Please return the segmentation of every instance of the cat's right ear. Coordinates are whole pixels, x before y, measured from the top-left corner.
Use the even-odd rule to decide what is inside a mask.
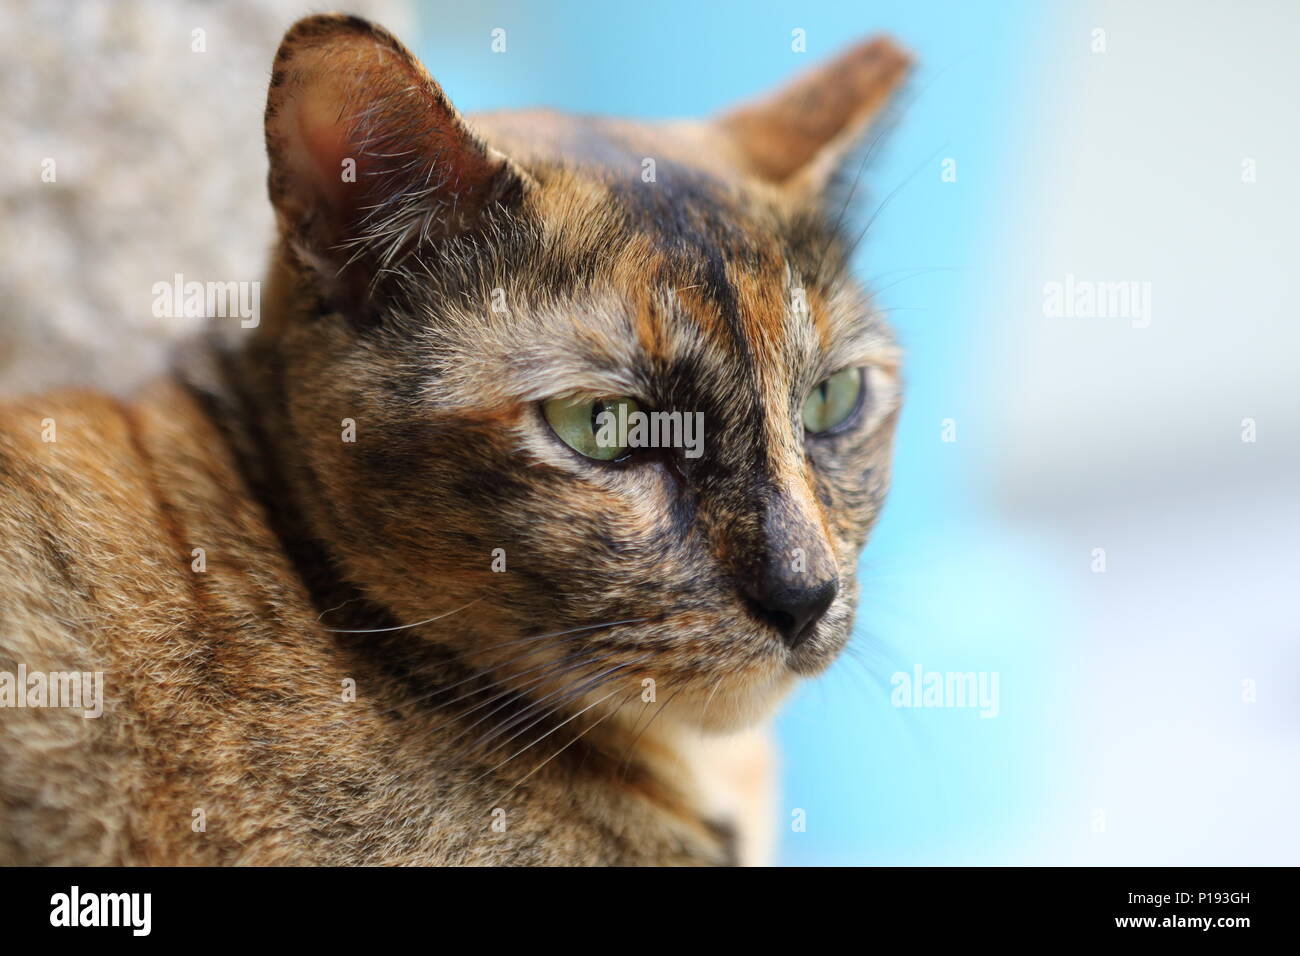
[[[293,255],[347,292],[373,288],[375,276],[447,237],[475,229],[496,210],[520,201],[528,178],[505,157],[477,138],[418,60],[388,32],[359,17],[331,14],[300,19],[286,34],[275,58],[265,117],[265,133],[270,164],[269,189],[283,236]]]
[[[904,80],[912,63],[909,54],[886,37],[877,37],[848,48],[838,56],[811,69],[768,95],[727,111],[715,123],[732,146],[743,170],[782,189],[816,200],[833,186],[847,159],[857,151]]]

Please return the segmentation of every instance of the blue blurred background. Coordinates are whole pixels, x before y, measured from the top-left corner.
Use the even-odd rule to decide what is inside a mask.
[[[771,818],[780,863],[1297,864],[1300,856],[1300,376],[1300,175],[1300,4],[1270,0],[1079,0],[1066,4],[988,0],[613,3],[590,0],[338,0],[409,42],[462,111],[538,106],[650,118],[706,115],[767,90],[862,37],[883,30],[914,52],[918,64],[895,132],[866,172],[867,211],[880,207],[855,266],[893,322],[906,351],[907,398],[897,437],[894,489],[861,565],[862,598],[852,652],[793,698],[780,716],[781,792]],[[154,317],[149,292],[160,275],[260,280],[272,231],[261,128],[270,63],[283,29],[313,9],[301,0],[83,0],[75,8],[1,0],[0,87],[12,92],[1,111],[0,264],[0,393],[64,383],[128,391],[203,321]],[[922,672],[997,675],[998,709],[893,707],[891,677]],[[1152,296],[1144,319],[1054,317],[1045,306],[1047,288],[1068,281],[1140,283]],[[57,189],[32,173],[58,156]],[[492,52],[493,31],[504,30],[505,52]]]
[[[880,2],[611,4],[431,3],[419,8],[417,52],[463,111],[536,106],[653,118],[704,115],[770,88],[864,35],[885,30],[917,55],[902,122],[867,174],[873,202],[886,202],[858,256],[858,272],[878,294],[906,349],[907,401],[898,436],[894,491],[861,566],[863,597],[852,653],[799,693],[779,718],[783,790],[775,813],[781,863],[1294,863],[1297,857],[1297,603],[1298,324],[1294,321],[1296,238],[1280,210],[1295,207],[1297,13],[1280,5],[1252,4],[1244,16],[1211,5]],[[1067,320],[1044,317],[1043,285],[1066,276],[1152,283],[1154,322],[1146,329],[1122,319]],[[998,674],[998,712],[891,706],[890,675],[915,669]],[[1259,420],[1258,442],[1241,442],[1243,418]],[[493,29],[505,29],[506,53],[490,51]],[[791,51],[793,29],[805,30],[807,52]],[[1249,156],[1262,172],[1250,182],[1241,173]]]

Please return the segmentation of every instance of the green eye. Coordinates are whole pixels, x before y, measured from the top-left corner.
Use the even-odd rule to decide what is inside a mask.
[[[638,408],[635,401],[625,396],[599,399],[557,398],[546,401],[543,405],[543,412],[554,433],[571,448],[589,458],[607,461],[622,457],[628,450],[625,444],[629,418]]]
[[[826,432],[843,423],[855,412],[860,402],[863,385],[861,369],[849,368],[835,373],[814,387],[805,402],[802,416],[807,434],[814,435]]]

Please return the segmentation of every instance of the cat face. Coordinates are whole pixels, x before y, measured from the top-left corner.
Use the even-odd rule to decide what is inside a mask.
[[[844,154],[902,74],[906,60],[882,41],[857,49],[775,97],[710,123],[649,126],[536,113],[476,118],[473,134],[417,63],[391,36],[355,18],[310,17],[289,32],[277,58],[268,107],[271,188],[284,236],[275,273],[282,306],[260,333],[276,373],[301,493],[313,528],[350,580],[403,624],[435,618],[421,630],[520,692],[570,709],[655,705],[670,717],[713,728],[735,727],[765,714],[794,679],[823,669],[847,641],[856,601],[855,564],[887,489],[899,365],[890,334],[845,269],[849,252],[831,195]]]

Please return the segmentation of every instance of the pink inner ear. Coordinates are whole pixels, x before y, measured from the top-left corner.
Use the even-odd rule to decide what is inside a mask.
[[[498,175],[507,167],[504,158],[483,146],[468,129],[435,83],[410,57],[371,38],[348,34],[295,53],[285,74],[272,86],[267,116],[274,198],[290,229],[306,231],[301,237],[321,255],[365,238],[366,218],[378,209],[412,227],[409,234],[400,228],[384,229],[389,256],[398,243],[422,242],[467,229],[493,197]]]
[[[360,156],[351,141],[342,99],[333,83],[325,82],[303,95],[297,104],[296,124],[298,135],[296,165],[305,177],[318,191],[328,207],[335,225],[341,226],[353,220],[360,196],[357,191],[365,188],[366,179]],[[350,158],[356,162],[355,176],[348,176],[352,181],[345,181],[343,161]]]

